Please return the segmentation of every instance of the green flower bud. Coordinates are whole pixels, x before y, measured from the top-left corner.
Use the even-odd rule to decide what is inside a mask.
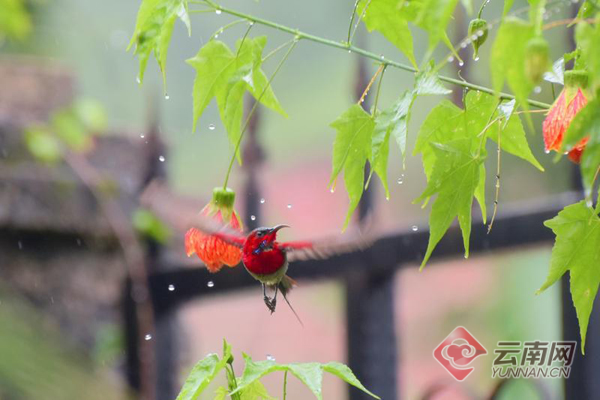
[[[468,29],[468,34],[471,39],[473,45],[474,51],[473,57],[475,60],[478,56],[479,47],[483,45],[487,39],[488,33],[488,25],[487,21],[483,19],[478,18],[471,20]]]
[[[530,39],[526,45],[525,72],[527,77],[531,83],[536,84],[540,82],[545,72],[549,70],[550,66],[549,49],[548,43],[541,37],[537,37]]]

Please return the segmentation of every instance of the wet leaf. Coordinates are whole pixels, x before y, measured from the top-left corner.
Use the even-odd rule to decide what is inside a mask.
[[[219,372],[224,368],[231,354],[231,346],[224,340],[224,353],[221,359],[217,354],[209,354],[195,365],[185,382],[176,400],[195,400],[214,379]]]
[[[526,45],[533,36],[534,32],[533,25],[528,22],[511,17],[509,17],[504,20],[499,29],[495,40],[492,47],[490,60],[491,72],[494,89],[497,91],[501,91],[506,81],[515,95],[516,99],[520,106],[527,110],[528,108],[527,98],[534,86],[527,77],[525,71]]]
[[[138,79],[141,84],[144,78],[144,74],[149,56],[153,52],[156,59],[162,72],[164,84],[166,88],[166,65],[167,53],[175,21],[178,17],[184,22],[188,30],[188,34],[191,35],[191,28],[188,11],[188,0],[143,0],[138,12],[135,30],[129,45],[128,49],[135,45],[135,49],[134,54],[138,55],[139,63],[139,70]]]
[[[416,202],[423,201],[432,196],[437,195],[432,206],[429,223],[430,227],[430,235],[427,250],[421,266],[422,269],[426,264],[436,246],[450,226],[453,220],[457,217],[462,231],[466,258],[469,254],[469,242],[471,227],[471,210],[473,198],[480,181],[480,168],[485,157],[484,149],[480,155],[472,152],[473,138],[466,138],[452,141],[445,144],[431,144],[432,149],[435,153],[435,163],[426,189]]]
[[[350,202],[343,229],[347,227],[353,212],[358,204],[363,192],[364,182],[364,170],[366,162],[371,157],[371,141],[375,123],[371,116],[362,109],[363,108],[356,104],[351,107],[335,121],[330,126],[337,131],[333,149],[332,170],[330,185],[334,189],[338,175],[343,171],[345,186],[349,196]]]
[[[545,222],[546,226],[552,230],[556,236],[556,240],[552,252],[551,264],[548,276],[538,293],[553,285],[568,271],[570,272],[570,288],[573,301],[578,317],[582,344],[581,348],[583,354],[585,347],[586,334],[590,316],[600,281],[600,221],[596,212],[581,201],[581,202],[567,206],[554,218]]]
[[[384,37],[398,48],[409,60],[416,68],[416,63],[413,52],[413,41],[411,32],[404,14],[404,10],[400,7],[402,3],[395,0],[361,0],[358,5],[357,10],[357,15],[364,15],[363,20],[369,32],[376,30],[380,32]],[[365,6],[367,9],[365,13]]]
[[[323,370],[338,377],[353,386],[359,389],[373,397],[379,399],[379,397],[366,389],[356,377],[348,366],[337,362],[331,362],[322,365]]]
[[[246,91],[250,93],[264,105],[278,112],[284,116],[287,116],[278,101],[261,67],[262,63],[262,54],[266,41],[266,36],[255,38],[246,38],[243,42],[238,40],[236,52],[231,51],[225,43],[217,40],[212,40],[202,47],[195,57],[186,61],[196,69],[196,75],[193,92],[194,104],[193,130],[195,130],[198,120],[211,100],[215,98],[223,123],[226,128],[231,145],[235,147],[240,137],[243,112],[243,98]],[[238,148],[237,159],[241,162],[240,152]]]

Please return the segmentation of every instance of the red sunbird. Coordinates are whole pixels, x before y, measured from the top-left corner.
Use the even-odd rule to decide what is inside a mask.
[[[288,269],[289,262],[300,259],[315,258],[322,258],[327,256],[351,251],[355,249],[364,247],[365,241],[323,241],[315,242],[307,241],[277,242],[277,235],[279,230],[290,226],[282,224],[271,227],[262,227],[254,229],[246,237],[241,233],[225,227],[214,227],[214,221],[199,217],[196,227],[206,234],[211,235],[229,244],[240,248],[242,252],[241,261],[247,271],[262,284],[264,302],[272,314],[276,308],[278,292],[281,292],[285,300],[300,321],[287,297],[288,292],[296,285],[295,281],[286,274]],[[274,290],[274,294],[271,298],[267,294],[267,288]]]

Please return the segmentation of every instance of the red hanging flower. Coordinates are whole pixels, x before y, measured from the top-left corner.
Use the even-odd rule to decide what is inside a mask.
[[[235,246],[231,245],[212,235],[206,234],[195,228],[190,228],[185,235],[185,249],[188,257],[195,253],[204,263],[210,272],[214,273],[218,271],[225,265],[233,268],[241,262],[241,249]],[[213,218],[220,224],[227,225],[232,228],[241,232],[243,229],[238,215],[233,208],[235,197],[235,193],[230,189],[215,188],[213,191],[213,199],[202,209],[201,214]]]
[[[567,71],[565,74],[565,87],[550,109],[543,123],[543,134],[546,152],[552,151],[561,151],[564,136],[568,128],[575,116],[587,103],[587,99],[581,88],[586,86],[587,76],[580,71]],[[574,146],[568,153],[568,157],[575,163],[579,163],[583,151],[588,140],[587,136]]]

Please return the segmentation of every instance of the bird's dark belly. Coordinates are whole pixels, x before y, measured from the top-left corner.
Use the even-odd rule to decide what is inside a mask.
[[[259,275],[270,275],[276,272],[286,264],[286,260],[285,253],[278,251],[266,250],[256,254],[243,255],[243,261],[244,265],[251,273]]]

